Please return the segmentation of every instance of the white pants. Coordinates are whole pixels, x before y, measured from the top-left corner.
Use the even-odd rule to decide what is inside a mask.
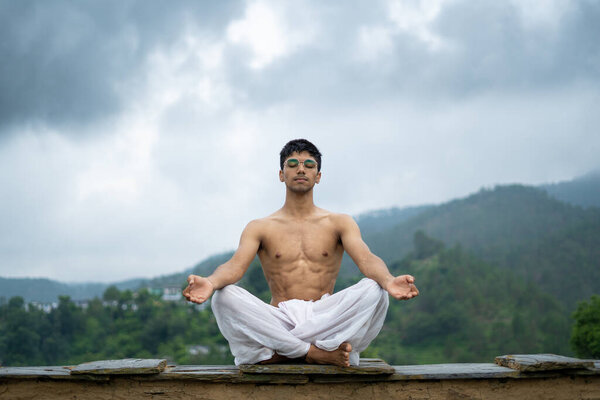
[[[329,351],[335,350],[344,342],[350,343],[353,349],[350,355],[350,365],[358,365],[359,355],[377,335],[383,325],[389,302],[387,292],[371,279],[365,278],[356,284],[332,295],[326,294],[318,301],[308,301],[293,299],[279,303],[278,307],[265,303],[242,288],[234,285],[227,286],[215,292],[210,302],[220,330],[229,343],[231,351],[235,358],[235,364],[254,364],[271,358],[275,353],[290,358],[304,357],[312,344],[321,349]]]

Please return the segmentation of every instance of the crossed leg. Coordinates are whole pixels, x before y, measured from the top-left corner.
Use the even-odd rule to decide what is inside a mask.
[[[350,366],[349,358],[352,347],[349,343],[343,342],[338,349],[331,351],[327,351],[319,348],[311,344],[308,352],[304,358],[292,359],[282,356],[275,352],[273,356],[269,359],[258,362],[264,364],[290,363],[306,361],[307,363],[316,364],[321,364],[343,366]]]
[[[279,308],[266,304],[242,288],[232,285],[215,292],[211,304],[220,329],[229,343],[236,364],[275,363],[303,360],[310,363],[329,364],[343,366],[358,365],[358,352],[364,350],[380,330],[387,310],[388,300],[387,293],[373,281],[365,279],[354,286],[315,302],[306,302],[297,300],[281,303]],[[308,306],[308,319],[297,318],[300,314],[304,315]]]

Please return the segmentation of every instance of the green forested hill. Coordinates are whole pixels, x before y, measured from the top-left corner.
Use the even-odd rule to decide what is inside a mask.
[[[600,208],[585,209],[558,201],[540,189],[518,185],[498,187],[440,205],[376,211],[360,215],[357,219],[366,242],[374,252],[390,263],[403,258],[411,251],[413,234],[419,229],[451,246],[458,244],[492,265],[513,270],[524,277],[533,280],[549,293],[561,293],[560,297],[570,310],[578,300],[585,299],[594,293],[600,293]],[[70,295],[74,300],[99,296],[108,284],[89,284],[69,285],[54,281],[37,279],[12,279],[0,278],[0,297],[22,296],[29,301],[55,301],[58,295]],[[120,282],[116,284],[120,289],[135,288],[142,286],[157,287],[167,285],[184,285],[187,276],[190,272],[206,275],[233,254],[229,252],[207,258],[192,268],[179,273],[149,279]],[[350,278],[358,273],[347,255],[343,262],[341,278]]]
[[[401,208],[394,208],[372,211],[363,213],[357,216],[356,220],[359,225],[363,235],[369,235],[386,231],[393,227],[418,215],[425,211],[434,207],[431,205],[424,205],[422,206],[416,206]]]
[[[569,336],[575,303],[600,292],[600,208],[575,206],[560,201],[538,188],[516,185],[484,190],[470,196],[439,205],[371,212],[357,218],[365,239],[372,250],[386,260],[394,274],[414,274],[422,295],[408,302],[392,301],[384,329],[362,356],[379,356],[394,364],[449,362],[488,362],[498,354],[549,352],[569,355]],[[68,285],[48,280],[0,278],[0,362],[6,365],[67,364],[101,358],[146,357],[167,357],[177,363],[208,363],[232,361],[210,311],[180,302],[167,303],[143,290],[138,293],[122,292],[117,304],[93,300],[86,309],[77,307],[66,297],[61,298],[59,307],[47,313],[24,305],[23,300],[12,296],[21,295],[28,301],[41,298],[56,301],[57,294],[85,293],[88,297],[98,296],[104,284]],[[151,279],[117,283],[120,290],[142,286],[185,285],[185,278],[191,272],[205,275],[231,256],[231,252],[211,257],[183,272]],[[270,296],[259,262],[255,259],[240,284],[267,301]],[[361,278],[345,260],[346,274],[341,274],[336,291]]]
[[[508,353],[533,353],[546,352],[569,354],[570,319],[562,304],[543,292],[532,282],[526,282],[510,271],[503,271],[486,263],[459,247],[447,249],[439,242],[418,232],[415,236],[415,249],[406,258],[390,265],[393,273],[410,273],[416,275],[421,295],[409,301],[392,300],[383,330],[363,355],[382,357],[393,364],[459,362],[489,362],[495,356]],[[15,297],[0,306],[0,365],[68,365],[97,359],[165,357],[178,364],[199,363],[231,363],[231,357],[209,309],[182,302],[166,302],[144,290],[134,293],[130,291],[120,292],[113,288],[105,292],[104,302],[96,298],[84,308],[77,307],[66,297],[61,297],[59,307],[46,314],[35,307],[25,307],[23,299]],[[258,262],[254,262],[241,283],[268,302],[269,292]],[[355,277],[341,281],[341,286],[348,285],[359,279]]]
[[[185,285],[187,276],[191,273],[205,275],[209,273],[217,266],[231,257],[232,251],[212,256],[200,262],[191,268],[179,273],[144,279],[133,279],[112,283],[67,283],[41,278],[0,278],[0,300],[7,300],[18,295],[28,302],[34,301],[43,303],[56,302],[59,296],[68,296],[73,300],[86,300],[102,296],[103,292],[110,286],[116,286],[119,290],[136,289],[144,287],[160,287],[176,285]]]
[[[596,170],[580,177],[570,180],[551,184],[541,185],[540,188],[545,190],[552,196],[559,200],[575,205],[586,207],[600,207],[600,170]]]
[[[495,187],[492,191],[485,189],[466,198],[452,201],[430,209],[385,231],[364,235],[364,239],[377,254],[389,261],[401,258],[412,248],[412,237],[415,231],[422,230],[431,236],[439,239],[450,245],[461,244],[481,256],[492,261],[502,261],[506,254],[506,249],[520,246],[527,242],[538,241],[553,233],[561,232],[566,227],[580,223],[598,212],[594,210],[586,210],[555,200],[542,191],[532,187],[517,185]]]
[[[431,208],[385,231],[365,234],[364,238],[371,250],[388,262],[393,262],[406,256],[412,247],[412,238],[415,232],[421,230],[428,235],[451,245],[460,245],[493,266],[514,271],[521,277],[535,281],[543,290],[555,295],[571,310],[578,300],[587,299],[591,294],[600,292],[600,209],[594,208],[585,209],[558,201],[539,189],[518,185],[496,187],[492,190],[483,190],[471,196]]]
[[[486,263],[459,247],[444,249],[439,246],[426,246],[432,239],[425,237],[413,252],[403,260],[392,264],[391,269],[396,274],[408,273],[418,277],[418,286],[421,292],[420,296],[410,301],[391,301],[387,320],[381,333],[369,348],[369,355],[384,357],[394,364],[413,363],[465,362],[488,361],[501,354],[554,352],[560,354],[569,354],[570,318],[563,305],[551,296],[542,292],[535,283],[525,281],[510,271],[502,271]]]
[[[12,297],[17,296],[23,297],[26,301],[49,302],[56,302],[59,295],[67,295],[74,300],[83,300],[101,296],[104,291],[111,284],[103,283],[77,283],[73,284],[65,283],[43,278],[4,278],[0,277],[0,299],[8,300]],[[143,285],[146,280],[140,279],[132,279],[113,284],[121,290],[130,289],[134,289]]]

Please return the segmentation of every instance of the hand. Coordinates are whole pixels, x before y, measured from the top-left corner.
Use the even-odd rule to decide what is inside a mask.
[[[385,288],[391,296],[395,298],[401,300],[407,300],[417,296],[420,293],[414,284],[414,277],[410,275],[402,275],[397,277],[392,278],[387,284]]]
[[[214,287],[211,281],[207,278],[195,275],[190,275],[188,278],[188,285],[183,292],[183,296],[189,301],[196,303],[201,304],[210,298],[214,291]]]

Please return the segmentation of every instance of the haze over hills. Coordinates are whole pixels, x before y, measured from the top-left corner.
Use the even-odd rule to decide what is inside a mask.
[[[483,190],[464,199],[455,200],[430,209],[384,232],[377,232],[364,235],[365,240],[372,250],[388,263],[402,258],[412,250],[414,232],[421,230],[431,237],[441,240],[449,246],[460,245],[491,265],[514,271],[525,279],[535,281],[543,291],[559,295],[562,301],[570,310],[578,300],[587,299],[591,294],[600,292],[600,209],[594,207],[586,209],[558,201],[540,189],[517,185],[495,187],[491,190]]]
[[[569,288],[564,300],[569,309],[578,300],[600,291],[599,251],[600,247],[600,207],[600,174],[594,173],[569,181],[535,187],[519,185],[499,186],[493,189],[484,189],[470,196],[438,205],[429,205],[371,211],[356,217],[366,243],[389,264],[402,259],[412,251],[414,232],[420,230],[451,247],[457,243],[492,265],[514,270],[525,278],[538,283],[542,289],[551,293]],[[80,284],[67,284],[45,279],[0,278],[0,297],[22,296],[28,301],[55,301],[59,294],[70,295],[74,300],[100,296],[109,284],[98,283]],[[207,274],[232,255],[228,252],[210,257],[183,272],[149,279],[136,279],[114,283],[120,289],[135,289],[139,287],[182,286],[189,273]],[[342,264],[341,278],[349,278],[356,274],[356,268],[346,256]],[[566,280],[561,277],[568,267]]]
[[[585,207],[600,207],[600,170],[595,170],[580,177],[569,181],[565,181],[551,184],[547,184],[538,186],[546,191],[553,197],[564,202]]]

